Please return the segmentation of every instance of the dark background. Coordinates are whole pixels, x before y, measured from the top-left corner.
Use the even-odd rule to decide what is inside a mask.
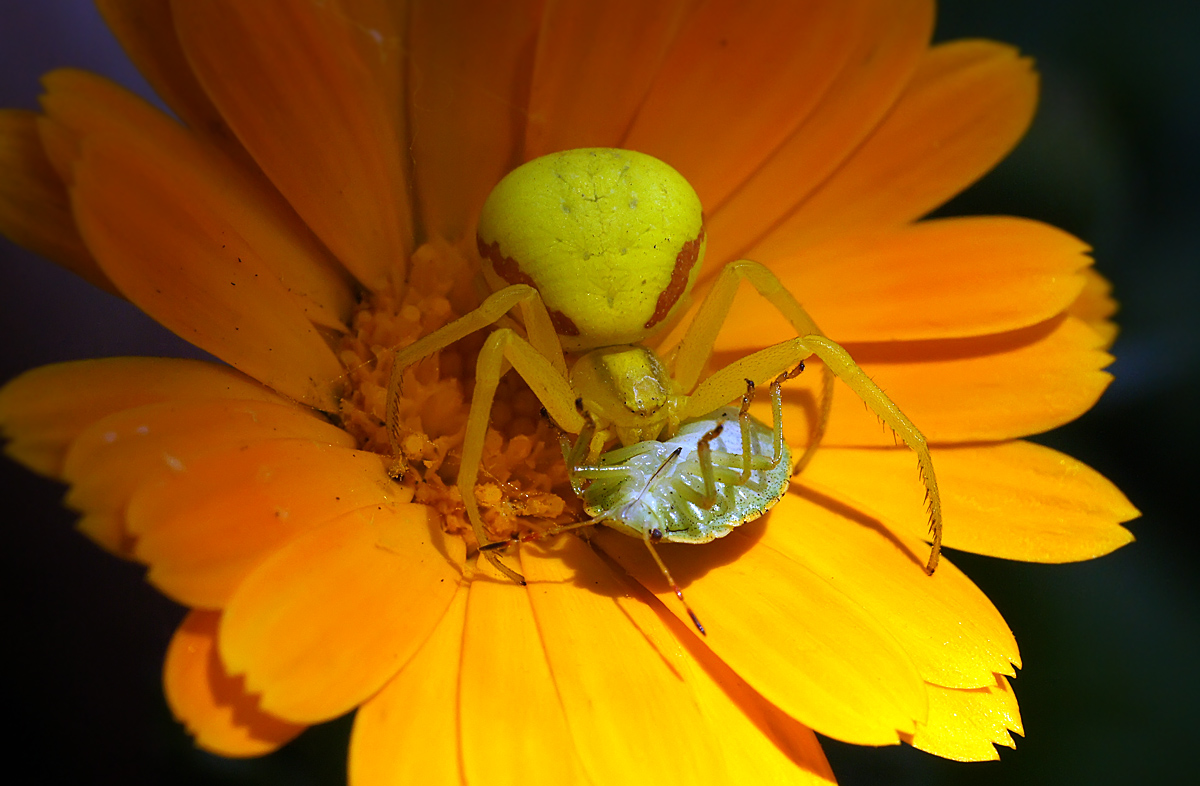
[[[828,742],[826,748],[842,784],[1110,784],[1189,781],[1200,693],[1195,669],[1200,635],[1194,502],[1200,324],[1198,258],[1200,246],[1200,54],[1200,6],[1162,0],[943,0],[937,38],[988,37],[1013,43],[1035,58],[1043,78],[1042,106],[1029,136],[999,168],[939,213],[1005,213],[1044,219],[1091,242],[1099,270],[1113,281],[1122,306],[1113,385],[1091,413],[1040,440],[1083,459],[1116,482],[1145,514],[1131,525],[1138,542],[1100,561],[1064,566],[1019,564],[960,554],[951,555],[993,599],[1017,634],[1026,666],[1015,682],[1027,734],[999,763],[957,764],[906,748],[868,749]],[[196,751],[166,710],[159,682],[162,654],[182,611],[143,583],[141,569],[104,554],[72,530],[73,516],[58,505],[64,489],[4,461],[3,582],[7,711],[19,731],[7,734],[10,753],[34,758],[42,779],[86,773],[91,782],[160,783],[328,784],[343,781],[348,718],[313,730],[271,758],[231,762]],[[197,355],[196,351],[133,309],[0,238],[0,381],[45,362],[122,354]],[[146,86],[85,0],[0,0],[0,106],[36,107],[39,74],[63,64],[89,68],[145,93]]]

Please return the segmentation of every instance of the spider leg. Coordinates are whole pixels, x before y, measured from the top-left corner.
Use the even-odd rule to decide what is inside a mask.
[[[813,353],[861,398],[901,439],[911,449],[916,453],[922,481],[926,487],[926,495],[930,518],[930,531],[932,542],[932,551],[925,571],[932,576],[938,564],[942,538],[942,514],[940,496],[930,453],[924,435],[865,373],[841,346],[823,336],[809,336],[802,340]]]
[[[577,433],[584,428],[584,420],[576,410],[574,394],[567,379],[550,359],[511,329],[502,328],[490,334],[479,354],[476,367],[476,380],[465,432],[457,485],[480,548],[499,569],[511,578],[524,583],[519,575],[500,564],[493,550],[508,541],[493,542],[486,533],[474,493],[495,392],[507,361],[522,377],[553,419],[566,431]]]
[[[781,342],[742,358],[715,372],[700,384],[687,402],[683,417],[693,417],[712,410],[737,396],[746,379],[765,379],[785,371],[814,355],[864,401],[916,454],[928,504],[932,550],[925,571],[932,575],[939,561],[942,536],[942,516],[940,496],[931,458],[925,437],[920,431],[854,361],[842,347],[824,336],[810,335]]]
[[[785,317],[800,336],[824,335],[797,300],[768,268],[752,260],[739,260],[726,265],[721,271],[679,344],[675,365],[675,378],[684,391],[691,391],[695,386],[710,356],[717,337],[728,316],[740,283],[744,280],[748,282]],[[832,403],[834,372],[826,366],[822,372],[822,387],[815,428],[804,451],[793,467],[793,474],[799,472],[812,458],[822,439],[828,423]]]
[[[483,301],[479,307],[409,345],[395,351],[386,396],[386,425],[393,452],[399,454],[399,414],[398,410],[403,374],[407,368],[464,337],[499,321],[514,307],[519,307],[525,324],[529,344],[553,366],[560,376],[566,378],[566,364],[561,345],[546,309],[537,290],[526,285],[512,285],[496,292]]]

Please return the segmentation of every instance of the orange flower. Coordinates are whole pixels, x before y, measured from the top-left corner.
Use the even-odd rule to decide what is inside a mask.
[[[99,2],[130,55],[183,125],[101,78],[68,69],[48,74],[42,113],[0,112],[0,230],[121,297],[234,368],[183,360],[125,358],[62,364],[29,371],[0,390],[0,417],[15,459],[66,484],[83,531],[110,551],[144,562],[153,585],[192,610],[169,647],[164,680],[170,706],[203,748],[234,757],[268,753],[308,726],[358,708],[350,751],[351,782],[769,782],[833,781],[813,731],[858,744],[909,744],[952,759],[988,759],[1022,727],[1009,682],[1021,660],[1000,613],[948,559],[932,578],[922,572],[926,520],[912,460],[844,390],[837,394],[825,444],[772,513],[709,545],[660,548],[710,632],[702,641],[686,622],[640,543],[601,528],[587,542],[569,534],[513,552],[529,586],[509,583],[473,556],[454,482],[478,336],[422,365],[403,391],[401,456],[391,457],[382,425],[390,353],[478,304],[473,222],[491,186],[516,163],[550,151],[586,146],[631,147],[667,160],[692,182],[707,208],[709,245],[700,292],[723,263],[744,256],[768,264],[930,439],[943,492],[947,546],[1012,559],[1057,562],[1095,558],[1132,540],[1119,524],[1138,514],[1116,488],[1074,459],[1018,438],[1063,424],[1090,408],[1105,387],[1113,305],[1081,242],[1036,221],[995,217],[917,221],[993,166],[1026,130],[1036,99],[1036,76],[1011,47],[979,40],[930,46],[931,1],[835,0],[806,3],[602,2],[584,12],[574,2],[175,2]],[[527,389],[509,377],[494,410],[479,496],[493,522],[570,520],[577,512],[554,437]],[[717,346],[717,365],[789,336],[788,326],[742,294]],[[804,445],[813,390],[797,384],[784,408],[791,443]]]

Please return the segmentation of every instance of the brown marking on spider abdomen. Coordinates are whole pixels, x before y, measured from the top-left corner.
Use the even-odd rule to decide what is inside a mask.
[[[670,280],[667,286],[658,297],[655,310],[643,327],[647,329],[653,328],[667,316],[686,290],[692,268],[696,265],[705,236],[706,227],[702,220],[700,230],[695,238],[684,243],[677,256]]]
[[[510,284],[524,284],[537,289],[537,284],[520,266],[516,260],[501,253],[499,241],[487,243],[477,234],[477,246],[480,254],[491,263],[493,269],[499,277]],[[579,336],[580,332],[576,324],[566,315],[560,311],[548,309],[550,319],[557,333],[562,336]]]

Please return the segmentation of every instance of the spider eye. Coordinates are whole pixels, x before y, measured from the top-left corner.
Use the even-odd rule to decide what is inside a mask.
[[[520,282],[538,288],[567,351],[640,342],[668,320],[693,284],[703,258],[705,243],[704,221],[699,198],[688,182],[668,165],[648,155],[626,150],[594,148],[565,151],[535,159],[510,172],[492,191],[481,210],[478,226],[478,245],[490,283],[496,288]]]

